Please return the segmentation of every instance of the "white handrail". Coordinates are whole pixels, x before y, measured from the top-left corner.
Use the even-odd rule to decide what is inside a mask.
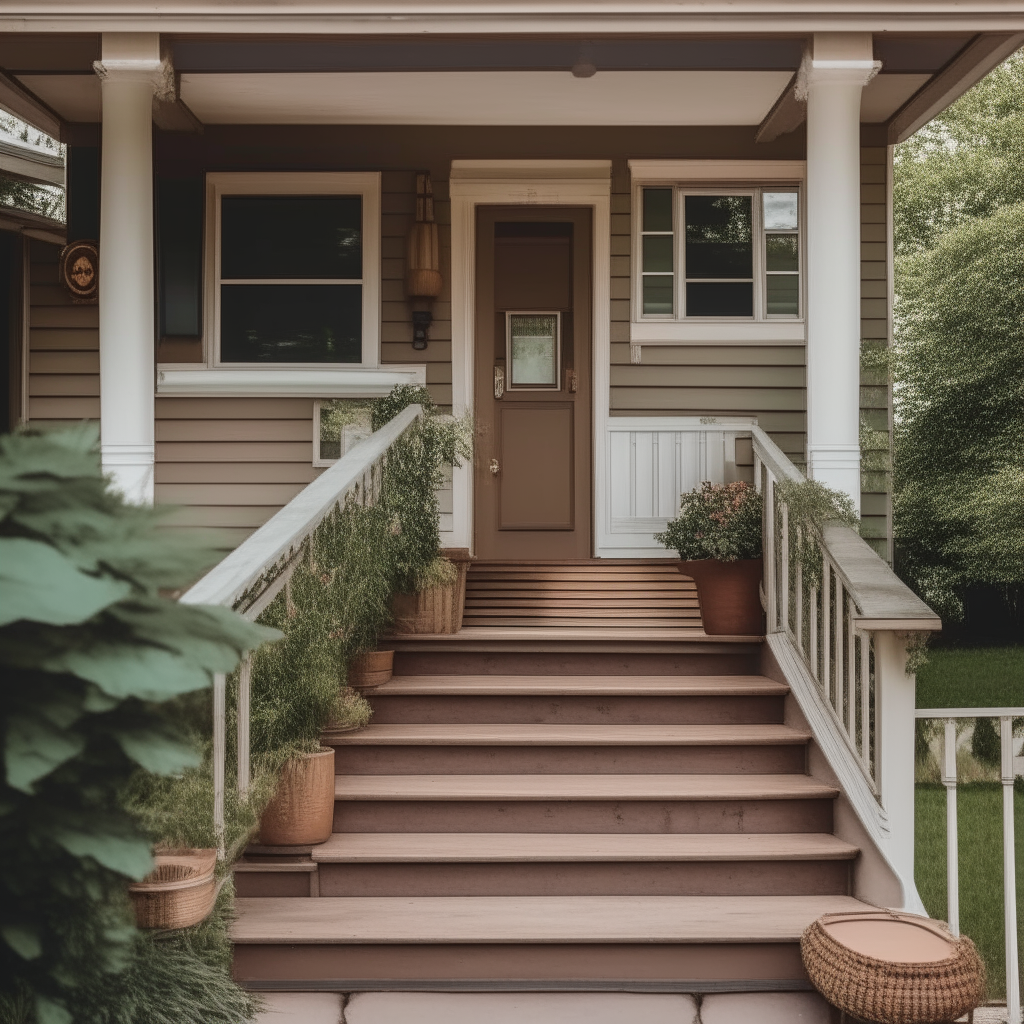
[[[914,713],[917,719],[945,719],[943,758],[941,778],[947,792],[947,877],[948,923],[954,935],[959,935],[959,874],[957,810],[956,719],[1000,718],[1001,776],[1003,803],[1004,942],[1005,947],[1008,1024],[1022,1024],[1018,950],[1014,802],[1013,738],[1012,727],[1014,717],[1024,717],[1024,707],[919,709]]]
[[[388,449],[424,415],[421,405],[411,405],[343,456],[198,581],[180,599],[183,603],[217,605],[235,609],[248,619],[254,621],[280,591],[295,570],[308,539],[328,514],[354,494],[365,504],[373,504],[379,495],[382,472]],[[226,675],[218,672],[213,679],[213,744],[214,828],[221,858],[224,854],[224,825],[226,733]],[[250,676],[252,651],[244,656],[239,675],[237,753],[237,783],[240,799],[247,798],[250,780]]]

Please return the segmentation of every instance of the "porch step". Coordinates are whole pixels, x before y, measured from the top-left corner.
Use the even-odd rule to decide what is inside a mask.
[[[319,867],[319,893],[324,896],[403,896],[764,895],[848,894],[850,885],[850,861],[857,856],[857,849],[828,835],[690,835],[466,834],[336,834],[314,853]]]
[[[575,833],[764,833],[831,832],[835,788],[799,774],[724,775],[667,774],[411,775],[348,775],[336,777],[335,832]]]
[[[380,987],[435,981],[525,985],[532,981],[570,979],[581,985],[621,980],[668,984],[703,978],[806,982],[799,955],[799,936],[821,914],[869,909],[867,905],[848,896],[738,896],[384,897],[257,898],[236,900],[234,977],[241,983],[261,987],[345,989],[345,980],[378,981]]]
[[[657,725],[470,724],[407,724],[373,725],[356,732],[324,733],[322,742],[336,747],[336,770],[340,773],[368,775],[412,773],[449,774],[520,773],[527,774],[610,773],[615,774],[734,773],[786,773],[803,771],[809,734],[779,724]]]
[[[375,706],[382,697],[413,695],[477,696],[668,696],[672,697],[784,695],[790,691],[787,685],[758,675],[724,676],[628,676],[506,675],[423,675],[396,675],[389,682],[374,690],[372,695]]]

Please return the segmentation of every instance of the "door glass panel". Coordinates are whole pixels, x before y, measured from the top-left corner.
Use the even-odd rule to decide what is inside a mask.
[[[358,280],[362,278],[361,235],[362,199],[358,196],[226,196],[221,201],[221,280],[311,279]]]
[[[559,367],[558,338],[558,314],[523,314],[509,313],[509,361],[511,368],[510,387],[543,388],[557,388]]]
[[[753,273],[752,217],[752,196],[721,196],[689,195],[685,201],[686,223],[686,278],[692,279],[751,278]],[[698,315],[688,308],[689,315]]]
[[[798,226],[798,194],[794,192],[764,192],[763,197],[763,206],[764,226],[765,230],[796,230]]]

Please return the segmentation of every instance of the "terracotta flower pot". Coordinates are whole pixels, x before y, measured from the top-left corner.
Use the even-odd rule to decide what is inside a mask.
[[[682,574],[693,579],[696,583],[704,632],[710,635],[764,635],[765,621],[758,588],[762,577],[762,558],[727,562],[711,559],[680,561],[678,568]]]
[[[392,650],[366,652],[353,658],[347,669],[347,682],[349,686],[359,690],[371,689],[381,685],[391,679],[393,672],[393,662],[394,654]]]
[[[276,792],[261,818],[259,844],[266,846],[299,846],[323,843],[330,837],[333,829],[335,769],[335,752],[333,748],[327,748],[315,753],[297,755],[286,763]]]
[[[150,929],[179,929],[196,925],[208,916],[216,902],[217,888],[215,874],[217,851],[213,849],[182,849],[157,852],[154,856],[155,866],[153,871],[142,880],[128,885],[138,927]]]

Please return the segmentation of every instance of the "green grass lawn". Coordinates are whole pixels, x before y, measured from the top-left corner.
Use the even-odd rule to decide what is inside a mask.
[[[991,707],[1024,706],[1024,646],[983,648],[939,648],[928,651],[928,662],[917,674],[917,708],[956,707]]]
[[[1000,783],[970,783],[958,787],[958,838],[960,866],[960,931],[973,938],[985,962],[989,980],[989,998],[1005,998],[1005,952],[1003,926],[1002,797]],[[918,785],[916,796],[916,839],[915,876],[919,892],[930,916],[943,920],[947,918],[946,841],[946,794],[942,785]],[[1020,949],[1024,934],[1024,794],[1018,785],[1015,795],[1016,878],[1020,965],[1024,963],[1024,949]]]

